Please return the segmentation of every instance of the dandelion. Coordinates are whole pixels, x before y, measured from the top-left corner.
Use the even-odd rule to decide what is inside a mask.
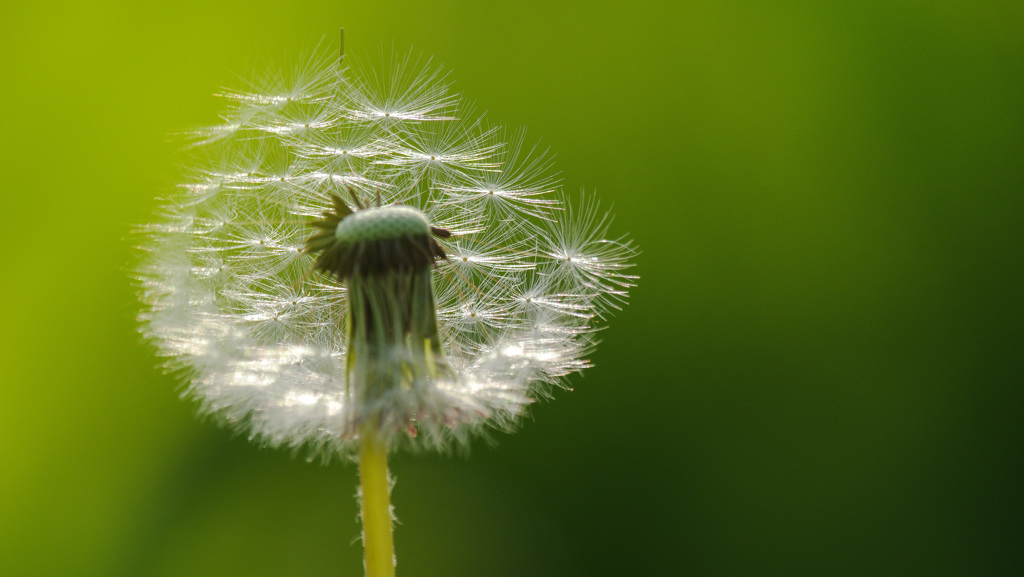
[[[144,257],[138,271],[143,304],[142,332],[156,345],[168,368],[184,375],[186,393],[207,413],[262,444],[307,451],[311,458],[359,457],[366,574],[394,575],[386,453],[404,447],[447,451],[491,430],[510,430],[530,403],[566,385],[566,377],[590,366],[586,356],[596,343],[596,321],[622,306],[636,277],[628,273],[636,249],[626,237],[608,237],[611,218],[589,194],[570,199],[561,192],[546,151],[525,145],[525,136],[474,118],[441,69],[408,56],[394,57],[360,76],[339,64],[336,58],[318,53],[293,69],[271,72],[265,81],[219,94],[230,102],[221,125],[190,132],[195,159],[186,182],[164,202],[157,222],[142,227]]]

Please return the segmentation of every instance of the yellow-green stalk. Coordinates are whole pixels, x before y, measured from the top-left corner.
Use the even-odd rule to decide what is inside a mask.
[[[361,502],[362,538],[364,550],[364,565],[366,577],[395,577],[395,565],[390,498],[390,487],[388,476],[386,446],[375,433],[375,424],[369,423],[363,429],[359,449],[360,490]]]

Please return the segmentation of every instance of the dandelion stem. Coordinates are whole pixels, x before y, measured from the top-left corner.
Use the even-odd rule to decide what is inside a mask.
[[[391,510],[387,472],[387,454],[385,446],[376,433],[376,428],[372,423],[362,427],[359,454],[361,497],[361,514],[363,529],[364,563],[366,577],[395,577]]]

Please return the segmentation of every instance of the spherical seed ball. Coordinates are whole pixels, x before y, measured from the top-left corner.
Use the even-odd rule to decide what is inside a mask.
[[[193,158],[185,182],[165,201],[154,223],[140,227],[142,330],[203,410],[262,444],[310,449],[310,454],[327,458],[352,451],[359,424],[384,410],[407,416],[404,426],[383,432],[388,445],[446,449],[488,429],[510,429],[531,402],[564,384],[564,378],[589,366],[587,356],[595,344],[596,320],[621,307],[635,278],[628,273],[635,250],[628,238],[609,236],[610,218],[590,196],[566,197],[560,190],[546,151],[525,144],[525,134],[483,124],[451,89],[444,73],[408,57],[387,59],[383,69],[360,74],[341,67],[334,54],[315,56],[292,69],[272,71],[245,91],[222,91],[228,102],[223,124],[192,132]],[[318,252],[338,243],[429,234],[430,290],[415,293],[433,299],[436,332],[427,343],[412,342],[420,336],[399,325],[388,337],[403,344],[377,354],[391,366],[408,368],[410,386],[373,395],[372,405],[353,395],[346,371],[351,345],[346,331],[351,282],[314,269]],[[397,243],[378,252],[385,259],[406,245]],[[325,214],[335,215],[324,230]]]

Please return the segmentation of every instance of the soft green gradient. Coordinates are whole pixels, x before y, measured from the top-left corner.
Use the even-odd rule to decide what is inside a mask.
[[[615,205],[617,231],[631,231],[643,251],[637,271],[643,278],[627,310],[614,318],[577,389],[537,408],[520,433],[477,448],[470,460],[403,454],[393,460],[400,577],[666,575],[1008,575],[1024,573],[1024,402],[1021,372],[1024,356],[1024,3],[944,1],[611,4],[522,1],[505,5],[449,0],[437,2],[181,2],[164,8],[126,1],[6,6],[0,26],[0,134],[4,328],[0,352],[0,575],[110,576],[361,575],[352,464],[323,467],[255,447],[195,418],[136,334],[127,230],[150,217],[158,195],[177,182],[175,131],[213,121],[221,103],[209,95],[259,62],[284,61],[345,25],[351,54],[412,45],[452,68],[458,88],[500,122],[526,126],[556,152],[567,190],[587,186]]]

